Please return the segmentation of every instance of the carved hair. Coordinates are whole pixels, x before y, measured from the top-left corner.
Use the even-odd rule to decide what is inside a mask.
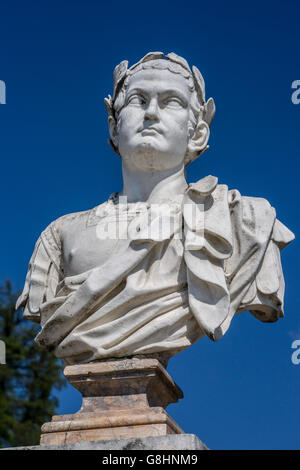
[[[117,122],[120,113],[125,103],[126,89],[131,76],[141,70],[149,68],[166,69],[173,73],[178,73],[188,80],[188,84],[189,88],[192,93],[191,102],[191,109],[190,124],[194,130],[200,120],[204,120],[210,126],[215,113],[215,107],[214,100],[210,97],[206,102],[205,97],[205,82],[200,72],[197,67],[193,66],[191,70],[186,60],[174,53],[165,54],[161,52],[150,52],[139,61],[128,69],[128,61],[123,61],[114,69],[114,90],[113,97],[109,96],[104,100],[108,114]],[[185,165],[187,165],[207,150],[210,147],[207,145],[201,152],[194,153],[187,150],[185,157]],[[118,148],[113,143],[111,139],[109,142],[115,152],[119,154]]]

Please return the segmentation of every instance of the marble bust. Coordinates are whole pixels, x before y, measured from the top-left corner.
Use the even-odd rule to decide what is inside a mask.
[[[211,123],[216,112],[213,98],[206,100],[204,79],[196,67],[190,68],[186,60],[173,53],[154,52],[148,54],[130,68],[125,60],[114,70],[114,93],[105,100],[107,110],[111,145],[122,161],[123,189],[95,208],[63,216],[51,223],[40,235],[31,258],[23,292],[17,303],[26,318],[42,325],[35,341],[42,347],[52,351],[68,365],[138,355],[165,354],[170,357],[188,347],[205,335],[216,342],[225,334],[235,314],[247,311],[263,322],[274,322],[283,316],[284,281],[279,252],[295,237],[276,217],[275,209],[264,199],[241,196],[237,190],[230,190],[211,175],[189,185],[185,178],[185,166],[207,150]],[[117,226],[126,213],[126,227],[131,226],[130,236],[100,236],[109,227]],[[168,222],[171,230],[148,230],[151,224],[162,227]],[[149,222],[149,213],[156,214]]]

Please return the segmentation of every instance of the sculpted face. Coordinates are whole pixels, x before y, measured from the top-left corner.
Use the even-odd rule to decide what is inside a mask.
[[[122,157],[132,169],[143,171],[164,170],[175,168],[183,164],[188,143],[193,130],[189,124],[191,92],[188,87],[188,82],[182,75],[173,73],[168,70],[152,69],[146,69],[137,72],[130,77],[126,92],[125,105],[120,112],[116,132],[112,137]]]

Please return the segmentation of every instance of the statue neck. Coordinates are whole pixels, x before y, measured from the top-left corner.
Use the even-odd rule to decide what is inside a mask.
[[[128,203],[141,202],[158,203],[162,200],[167,200],[184,193],[187,187],[187,183],[185,177],[184,164],[180,165],[180,167],[170,170],[148,172],[132,170],[123,159],[122,163],[123,183],[123,189],[119,196],[126,196]]]

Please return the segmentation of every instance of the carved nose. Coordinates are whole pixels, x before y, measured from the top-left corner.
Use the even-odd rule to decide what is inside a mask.
[[[159,116],[159,112],[157,102],[156,100],[151,100],[148,107],[146,108],[145,113],[145,119],[148,120],[157,120]]]

